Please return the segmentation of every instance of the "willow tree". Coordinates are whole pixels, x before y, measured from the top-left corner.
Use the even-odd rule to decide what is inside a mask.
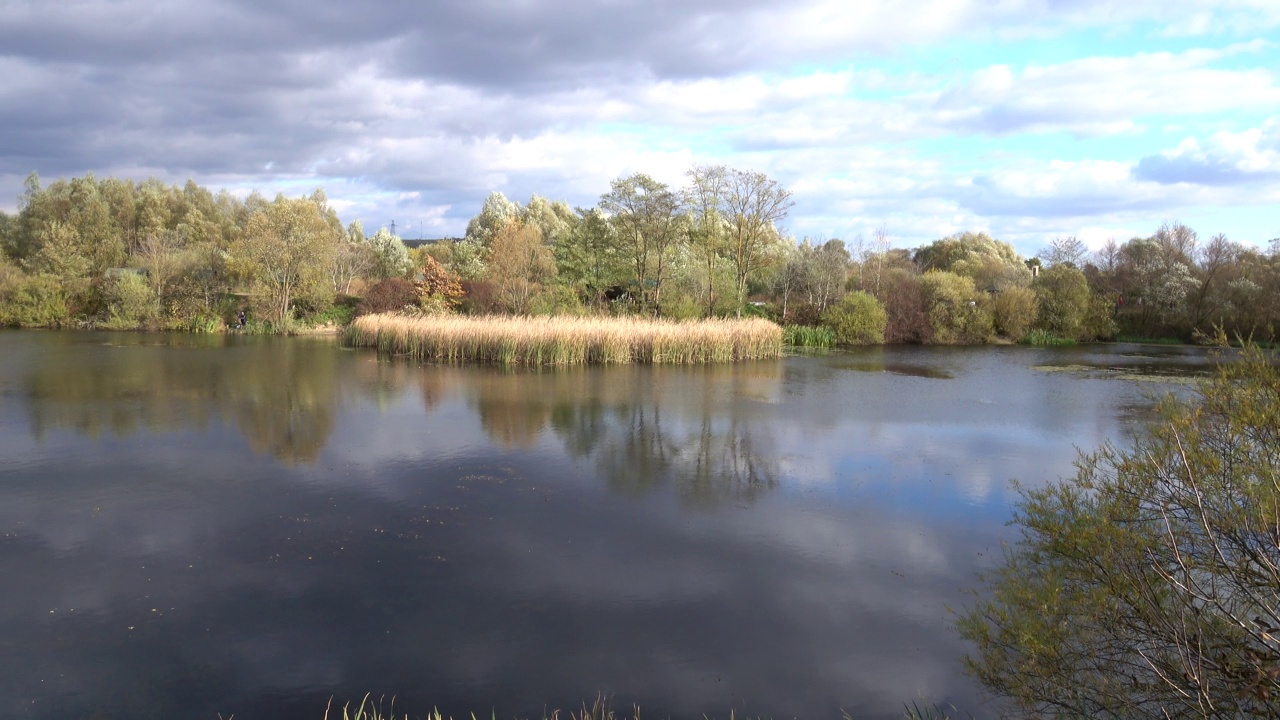
[[[333,252],[342,238],[331,222],[325,207],[311,198],[289,199],[280,196],[251,216],[245,234],[231,246],[231,255],[240,272],[249,279],[268,320],[280,327],[286,326],[292,317],[292,301],[298,296],[323,294],[326,289],[326,274]]]

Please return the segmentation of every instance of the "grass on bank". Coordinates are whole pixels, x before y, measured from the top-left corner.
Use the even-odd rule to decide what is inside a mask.
[[[830,328],[821,326],[787,325],[783,327],[783,341],[785,345],[795,347],[830,349],[835,346],[835,332]]]
[[[1051,347],[1073,345],[1077,344],[1075,340],[1061,337],[1056,335],[1050,331],[1041,329],[1036,329],[1031,331],[1019,341],[1022,344],[1044,347]]]
[[[406,356],[431,362],[512,365],[626,364],[631,363],[695,364],[781,357],[783,329],[769,321],[757,318],[678,321],[631,318],[468,316],[438,315],[414,317],[391,314],[374,314],[358,317],[348,327],[344,339],[352,347],[375,347],[379,353]]]
[[[371,694],[367,694],[354,709],[350,702],[343,706],[341,720],[412,720],[408,714],[396,715],[394,697],[390,703],[390,708],[384,711],[385,696],[371,702]],[[567,712],[567,720],[641,720],[640,706],[633,706],[630,715],[618,715],[610,706],[608,698],[599,695],[591,706],[583,704],[579,710]],[[914,701],[904,706],[902,717],[906,720],[952,720],[961,716],[954,706],[935,704],[920,704]],[[424,720],[453,720],[452,716],[445,716],[437,709],[425,715]],[[561,710],[555,710],[548,713],[544,710],[542,720],[561,720]],[[332,697],[324,714],[324,720],[330,720],[330,713],[333,709]],[[847,712],[841,711],[841,720],[856,720]],[[479,720],[473,711],[467,720]],[[735,712],[730,710],[729,720],[735,720]],[[490,715],[496,720],[496,712]],[[338,720],[335,712],[334,720]]]

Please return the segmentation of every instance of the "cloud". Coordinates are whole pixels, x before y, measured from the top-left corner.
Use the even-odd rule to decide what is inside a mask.
[[[1016,132],[1065,130],[1083,136],[1133,132],[1143,118],[1269,109],[1280,105],[1280,85],[1271,71],[1260,69],[1219,69],[1211,64],[1234,55],[1263,52],[1266,44],[1250,43],[1217,50],[1191,50],[1181,53],[1144,53],[1123,57],[1089,57],[1053,65],[1033,65],[1017,71],[1007,65],[996,65],[978,70],[969,81],[941,91],[932,105],[940,124],[963,131],[1005,134]]]
[[[1193,137],[1185,138],[1176,148],[1142,158],[1135,167],[1135,177],[1167,185],[1182,183],[1213,186],[1232,186],[1270,181],[1280,179],[1280,120],[1273,116],[1261,126],[1240,132],[1221,132],[1213,134],[1205,143]]]
[[[1280,105],[1270,43],[1250,40],[1277,22],[1272,5],[1254,1],[1156,3],[930,0],[855,3],[815,0],[786,4],[721,0],[468,2],[359,7],[333,0],[205,3],[182,0],[157,6],[135,3],[4,3],[0,13],[0,197],[9,209],[28,171],[52,177],[92,173],[181,183],[190,177],[213,188],[297,192],[324,185],[347,222],[361,216],[373,225],[395,219],[438,235],[456,235],[492,189],[522,200],[535,193],[589,206],[618,175],[642,170],[678,186],[690,164],[715,162],[766,171],[797,191],[790,227],[817,236],[891,223],[908,243],[956,230],[1037,222],[1050,225],[1081,211],[1156,212],[1162,199],[1188,200],[1188,192],[1158,192],[1135,181],[1113,204],[1078,187],[1061,204],[1022,185],[1045,173],[1070,186],[1052,160],[1079,165],[1134,162],[1160,152],[1151,127],[1179,123],[1200,138],[1223,112],[1245,119]],[[1186,26],[1220,45],[1191,50],[1128,52],[1153,34],[1196,14],[1209,18]],[[1027,63],[1027,45],[1041,38],[1081,44],[1078,58]],[[1130,40],[1126,56],[1089,57],[1099,31]],[[958,55],[953,70],[918,69],[919,49]],[[1134,140],[1130,156],[1089,151],[1089,140],[1116,137]],[[1139,170],[1143,182],[1188,174],[1152,160]],[[996,61],[974,68],[968,54],[975,45],[1003,48]]]

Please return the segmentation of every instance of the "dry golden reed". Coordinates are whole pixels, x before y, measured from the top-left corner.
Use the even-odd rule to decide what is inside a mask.
[[[414,317],[391,314],[372,314],[359,317],[350,324],[345,335],[346,344],[357,347],[375,347],[381,353],[408,356],[433,362],[523,365],[619,364],[632,363],[694,364],[780,357],[782,349],[782,328],[764,319],[725,319],[678,321],[629,318],[479,316],[442,315]]]

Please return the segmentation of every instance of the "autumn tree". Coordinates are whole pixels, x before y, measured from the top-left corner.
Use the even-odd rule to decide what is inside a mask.
[[[416,284],[419,302],[424,309],[432,311],[448,311],[456,308],[464,294],[459,278],[447,269],[433,257],[426,255],[422,257],[421,278]]]
[[[520,314],[527,313],[536,294],[555,277],[555,263],[551,250],[542,240],[541,232],[537,226],[511,221],[499,228],[490,240],[490,254],[486,278],[494,287],[496,298],[502,308],[508,312]]]

